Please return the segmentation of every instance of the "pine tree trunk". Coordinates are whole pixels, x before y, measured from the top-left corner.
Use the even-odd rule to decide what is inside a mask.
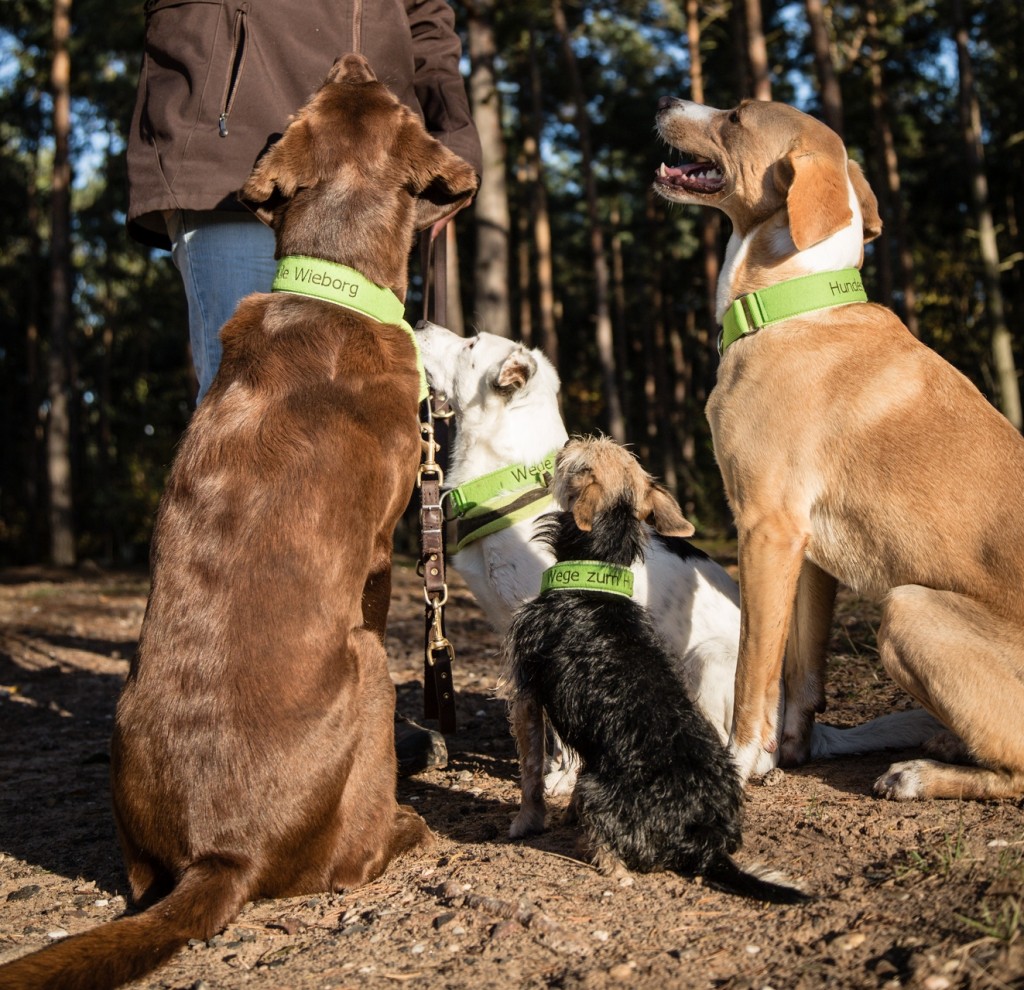
[[[842,137],[843,133],[843,109],[841,92],[833,62],[830,41],[821,0],[805,0],[805,2],[821,97],[824,121]]]
[[[868,0],[865,6],[866,36],[870,49],[868,68],[873,125],[876,137],[876,152],[880,162],[878,170],[884,178],[878,189],[885,221],[881,242],[883,291],[890,300],[893,295],[892,246],[895,241],[902,299],[900,304],[894,306],[914,336],[920,337],[920,329],[917,310],[913,255],[910,246],[899,169],[899,160],[891,124],[883,74],[881,42],[874,0]]]
[[[614,345],[610,307],[610,278],[604,230],[600,219],[589,122],[584,91],[561,0],[553,0],[552,7],[555,27],[561,39],[576,111],[576,119],[581,151],[581,169],[584,181],[594,274],[596,338],[605,395],[608,432],[617,441],[624,442],[626,430],[621,399],[616,374]]]
[[[1000,261],[990,205],[983,146],[980,107],[974,84],[973,67],[969,49],[969,40],[961,0],[953,0],[952,8],[954,18],[960,82],[960,99],[963,134],[969,170],[972,199],[974,206],[990,324],[992,329],[992,351],[999,391],[1000,407],[1007,418],[1019,431],[1022,426],[1020,387],[1015,367],[1010,331],[1006,322],[1000,278]]]
[[[485,331],[507,337],[511,335],[509,287],[510,215],[506,180],[505,151],[501,122],[501,103],[494,70],[496,46],[493,28],[494,0],[474,0],[468,7],[469,54],[472,68],[469,87],[473,114],[483,149],[483,174],[475,202],[476,239],[474,321]]]
[[[536,33],[531,23],[529,35],[531,110],[529,114],[529,134],[524,145],[533,180],[533,200],[531,206],[533,221],[539,327],[541,335],[540,346],[555,368],[559,369],[559,344],[557,330],[551,226],[544,172],[540,154],[540,143],[543,124],[543,106],[540,75],[536,46]]]
[[[753,98],[757,100],[770,101],[772,96],[767,48],[763,27],[761,0],[745,0],[745,11],[748,61],[750,66]]]
[[[55,566],[73,566],[76,562],[73,522],[73,500],[71,461],[70,372],[71,285],[72,279],[70,232],[70,185],[71,173],[69,155],[70,120],[70,61],[69,50],[71,0],[55,0],[53,12],[53,52],[52,75],[54,150],[51,219],[51,311],[48,365],[48,386],[49,406],[47,440],[47,470],[49,483],[50,559]]]

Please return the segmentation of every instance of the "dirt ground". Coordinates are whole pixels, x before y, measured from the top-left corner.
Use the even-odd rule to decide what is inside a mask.
[[[766,862],[784,870],[818,897],[805,907],[769,907],[732,897],[675,875],[640,875],[625,884],[609,880],[575,857],[575,835],[553,811],[549,832],[528,842],[509,841],[506,830],[518,803],[515,753],[501,701],[496,698],[497,641],[463,583],[454,578],[447,623],[455,648],[460,728],[449,740],[449,766],[399,782],[399,797],[419,809],[438,837],[432,851],[397,862],[380,880],[351,892],[251,904],[223,934],[191,945],[138,988],[432,988],[699,988],[1024,987],[1024,802],[895,804],[870,797],[871,783],[898,754],[810,765],[749,789],[741,862]],[[70,575],[0,571],[0,962],[121,914],[126,887],[108,803],[108,744],[116,698],[139,632],[147,587],[145,575],[95,572]],[[908,703],[876,664],[873,609],[844,596],[833,636],[827,721],[847,725]],[[421,709],[422,593],[408,563],[397,566],[389,645],[401,712],[416,717]]]

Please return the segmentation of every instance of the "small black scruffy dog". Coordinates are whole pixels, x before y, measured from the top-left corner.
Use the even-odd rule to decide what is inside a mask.
[[[515,703],[541,704],[559,735],[583,760],[573,801],[600,868],[697,874],[724,890],[767,901],[794,903],[808,899],[802,891],[775,881],[769,874],[745,872],[728,855],[740,845],[742,789],[736,769],[714,729],[685,693],[646,610],[629,597],[600,590],[578,590],[558,584],[570,567],[550,570],[541,596],[517,610],[505,640],[505,655]],[[607,438],[574,438],[557,456],[554,495],[568,511],[551,514],[541,522],[538,537],[549,544],[558,561],[593,561],[625,568],[643,558],[648,539],[643,522],[651,522],[662,535],[690,535],[693,530],[670,495],[645,473],[631,453]],[[631,583],[628,575],[610,568],[590,581]]]

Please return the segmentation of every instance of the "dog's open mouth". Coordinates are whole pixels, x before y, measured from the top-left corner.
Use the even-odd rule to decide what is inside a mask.
[[[668,166],[662,162],[656,173],[655,184],[679,191],[708,195],[721,191],[725,184],[725,178],[720,167],[710,160],[699,160],[694,162],[677,166]]]

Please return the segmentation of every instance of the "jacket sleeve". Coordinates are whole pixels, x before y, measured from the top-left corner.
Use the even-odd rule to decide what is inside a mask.
[[[471,113],[464,80],[459,67],[462,46],[455,29],[454,12],[446,0],[406,0],[406,10],[413,41],[414,69],[414,85],[428,131],[473,167],[479,177],[482,173],[482,152],[479,136]]]

